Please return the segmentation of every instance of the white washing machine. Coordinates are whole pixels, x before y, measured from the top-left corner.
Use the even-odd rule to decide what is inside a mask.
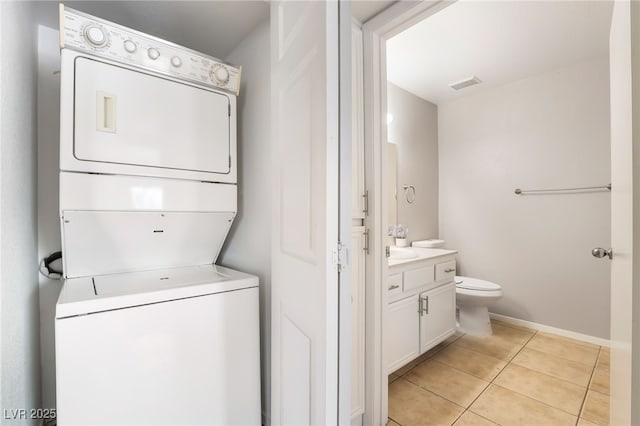
[[[139,32],[61,6],[61,110],[60,207],[65,281],[56,308],[57,421],[59,425],[125,425],[194,424],[243,425],[260,424],[259,317],[257,277],[214,264],[237,212],[236,148],[236,98],[240,81],[240,68]]]

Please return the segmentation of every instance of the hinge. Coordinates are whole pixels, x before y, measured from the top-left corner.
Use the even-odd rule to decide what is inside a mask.
[[[367,216],[369,212],[369,197],[368,190],[365,190],[363,194],[362,193],[363,203],[363,208],[362,212]]]
[[[337,267],[338,271],[340,271],[345,268],[348,264],[347,248],[340,242],[338,242],[337,247],[333,250],[332,255],[332,264]]]

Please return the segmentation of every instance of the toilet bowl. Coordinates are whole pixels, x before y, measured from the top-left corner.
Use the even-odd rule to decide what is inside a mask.
[[[501,286],[491,282],[478,279],[460,276],[455,276],[456,288],[456,303],[459,310],[459,328],[462,332],[473,335],[482,336],[487,336],[492,334],[492,330],[487,306],[503,297],[503,292]]]

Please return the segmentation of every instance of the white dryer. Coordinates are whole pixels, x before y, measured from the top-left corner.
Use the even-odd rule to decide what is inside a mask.
[[[240,81],[240,68],[159,39],[61,6],[61,103],[60,210],[65,281],[56,308],[56,338],[57,420],[59,425],[190,424],[247,425],[260,423],[259,318],[257,277],[219,266],[215,263],[237,211],[236,161],[236,98]]]

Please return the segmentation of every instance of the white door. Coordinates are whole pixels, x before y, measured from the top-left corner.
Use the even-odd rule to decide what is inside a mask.
[[[271,73],[273,174],[272,215],[272,323],[271,420],[273,425],[323,425],[338,424],[338,381],[338,294],[339,271],[332,261],[332,253],[338,244],[339,148],[339,88],[338,3],[315,1],[284,1],[271,3]]]
[[[365,199],[364,149],[364,95],[363,68],[364,64],[363,53],[363,44],[362,31],[359,25],[353,22],[351,30],[352,42],[352,53],[351,57],[352,73],[352,88],[351,92],[352,110],[352,183],[351,189],[352,193],[352,207],[351,218],[364,220],[366,211],[368,208],[368,199]]]
[[[365,255],[366,239],[364,226],[352,227],[352,249],[350,258],[351,278],[351,328],[352,346],[351,369],[351,425],[363,425],[365,386],[365,272]]]
[[[640,333],[632,324],[637,322],[639,313],[637,305],[634,313],[634,300],[638,300],[638,289],[632,286],[638,281],[637,254],[633,252],[634,239],[638,239],[639,215],[633,212],[633,204],[640,196],[640,189],[632,184],[638,180],[638,154],[633,152],[633,143],[638,144],[638,135],[634,134],[632,109],[637,120],[640,103],[637,87],[635,97],[632,92],[632,78],[637,86],[640,76],[632,74],[632,62],[638,74],[638,33],[632,36],[632,7],[630,2],[615,1],[610,34],[611,126],[612,196],[612,247],[613,253],[611,275],[611,424],[637,424],[640,420],[640,391],[637,387],[639,363],[639,354],[632,351],[632,341],[637,346]],[[636,20],[639,14],[637,4],[635,7]]]

